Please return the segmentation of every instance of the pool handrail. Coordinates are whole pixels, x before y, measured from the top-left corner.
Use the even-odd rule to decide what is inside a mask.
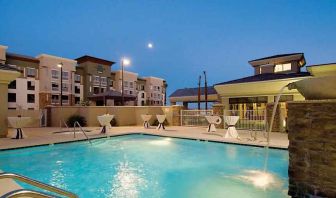
[[[86,141],[90,141],[89,142],[92,146],[92,143],[90,139],[87,135],[86,133],[81,126],[77,120],[74,124],[74,139],[76,136],[76,125],[77,125],[86,138],[88,140]]]
[[[29,178],[25,176],[13,173],[3,172],[5,173],[0,173],[0,179],[12,179],[20,181],[45,190],[67,197],[72,198],[77,198],[79,197],[75,194],[71,192],[58,188],[42,182]],[[25,193],[24,192],[32,194],[35,193],[35,194],[37,193],[33,191],[28,192],[28,190],[26,191],[21,191],[21,193]],[[15,194],[15,190],[14,193],[12,196],[5,196],[8,197],[19,197]],[[17,190],[16,192],[20,194]]]

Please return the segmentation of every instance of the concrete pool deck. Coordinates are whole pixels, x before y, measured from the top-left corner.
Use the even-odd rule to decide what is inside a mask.
[[[87,134],[89,138],[97,138],[138,133],[171,137],[192,139],[230,143],[258,146],[266,146],[266,139],[261,132],[257,132],[258,141],[249,141],[250,135],[248,131],[238,130],[240,136],[240,140],[234,139],[228,139],[223,137],[226,132],[226,129],[217,129],[216,133],[206,133],[206,127],[191,127],[171,126],[167,126],[165,131],[158,131],[154,126],[149,129],[145,129],[141,126],[128,126],[126,127],[113,127],[105,134],[100,134],[101,127],[84,127],[85,130],[90,130]],[[54,133],[60,131],[60,128],[50,127],[44,128],[27,128],[23,129],[25,133],[28,137],[24,139],[20,139],[0,138],[0,150],[19,148],[41,145],[45,145],[57,143],[84,140],[85,136],[80,132],[76,132],[76,138],[73,137],[73,132],[61,133]],[[270,133],[270,147],[276,148],[287,149],[289,144],[288,139],[288,135],[285,133],[274,133]],[[66,131],[66,128],[62,129]]]

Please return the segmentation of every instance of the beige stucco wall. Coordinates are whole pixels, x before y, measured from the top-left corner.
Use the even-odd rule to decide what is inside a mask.
[[[87,122],[87,126],[100,126],[97,120],[97,116],[107,113],[115,115],[118,127],[119,126],[142,125],[141,114],[149,114],[153,115],[152,121],[153,121],[157,118],[154,115],[159,114],[166,114],[168,123],[172,123],[173,115],[171,107],[155,106],[141,106],[143,107],[135,106],[105,106],[107,107],[93,106],[84,107],[82,106],[67,106],[62,108],[60,107],[51,107],[51,126],[59,126],[59,123],[62,117],[65,121],[72,115],[81,115],[85,117]]]
[[[8,47],[6,46],[0,45],[0,63],[4,63],[5,61],[3,60],[6,60],[6,51]]]

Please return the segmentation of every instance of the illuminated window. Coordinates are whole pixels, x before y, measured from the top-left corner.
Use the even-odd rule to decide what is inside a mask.
[[[290,71],[291,69],[291,63],[288,63],[284,64],[279,64],[275,65],[274,72],[275,72]]]

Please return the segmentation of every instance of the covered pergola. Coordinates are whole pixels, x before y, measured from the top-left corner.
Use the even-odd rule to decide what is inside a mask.
[[[97,106],[104,106],[108,105],[115,106],[113,105],[118,106],[122,104],[122,93],[114,90],[110,90],[103,93],[96,94],[88,97],[89,100],[94,101],[95,101]],[[125,102],[130,101],[134,101],[136,100],[136,96],[131,95],[127,94],[124,94],[124,100]],[[111,101],[112,99],[113,103],[114,104],[108,104],[109,99]]]
[[[179,89],[175,91],[169,96],[170,102],[173,106],[174,105],[179,102],[183,103],[184,108],[188,108],[188,104],[191,103],[197,103],[198,101],[198,88],[185,88],[183,89]],[[207,102],[218,102],[218,95],[215,89],[214,89],[211,85],[207,90],[208,95]],[[200,94],[200,102],[203,103],[205,102],[205,88],[203,87],[201,87]]]

